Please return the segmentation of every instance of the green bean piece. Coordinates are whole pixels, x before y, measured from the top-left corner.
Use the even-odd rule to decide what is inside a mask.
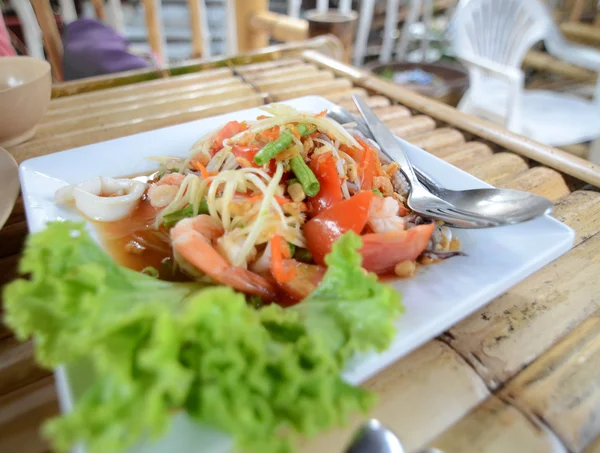
[[[378,189],[372,189],[372,192],[381,197],[383,197],[383,196],[382,192]]]
[[[320,184],[315,175],[305,162],[302,156],[298,155],[290,159],[289,163],[294,174],[302,186],[305,194],[310,197],[317,195],[320,190]]]
[[[290,252],[290,256],[294,256],[295,250],[296,250],[296,246],[293,244],[289,242],[287,242],[288,247]]]
[[[294,254],[294,256],[293,254],[294,259],[298,260],[298,261],[306,263],[310,263],[314,262],[313,257],[309,250],[304,248],[298,247],[297,246]]]
[[[194,217],[194,207],[190,204],[189,204],[181,209],[172,213],[168,214],[163,217],[163,222],[164,226],[169,227],[174,225],[181,220],[185,218]],[[197,214],[207,214],[209,213],[207,201],[203,199],[200,203]]]
[[[294,139],[294,135],[290,129],[285,129],[276,140],[265,145],[254,157],[254,162],[258,165],[265,165],[278,154],[284,151],[290,147]],[[301,137],[304,137],[309,135],[316,131],[316,126],[309,124],[302,123],[296,126],[296,129]]]

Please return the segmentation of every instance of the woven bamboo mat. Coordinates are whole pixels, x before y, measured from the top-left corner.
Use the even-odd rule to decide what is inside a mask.
[[[575,248],[437,338],[391,366],[364,384],[380,394],[380,403],[372,414],[396,430],[410,451],[431,444],[447,453],[600,451],[600,278],[600,192],[587,182],[600,181],[600,171],[553,150],[512,135],[401,89],[395,94],[385,84],[375,93],[373,82],[351,69],[306,52],[297,57],[211,70],[121,86],[55,99],[32,140],[9,150],[18,161],[79,146],[263,104],[263,91],[279,101],[310,94],[318,94],[352,110],[351,93],[369,94],[368,102],[382,120],[399,136],[483,180],[501,187],[515,188],[543,195],[555,203],[554,216],[577,231]],[[19,344],[5,327],[0,327],[0,452],[41,453],[49,450],[39,433],[40,422],[58,412],[52,375],[33,364],[31,343]],[[0,231],[0,276],[2,284],[12,279],[26,232],[22,201],[18,202],[5,228]],[[303,451],[340,452],[350,433],[362,419],[356,418],[344,429],[328,433],[302,446]],[[538,164],[542,161],[569,174]]]

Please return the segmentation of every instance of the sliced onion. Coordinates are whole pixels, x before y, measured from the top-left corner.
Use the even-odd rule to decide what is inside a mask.
[[[77,209],[86,216],[96,221],[107,222],[118,220],[128,215],[136,208],[146,189],[146,184],[132,179],[115,179],[107,177],[97,177],[80,184],[61,188],[55,194],[56,203],[74,203]]]

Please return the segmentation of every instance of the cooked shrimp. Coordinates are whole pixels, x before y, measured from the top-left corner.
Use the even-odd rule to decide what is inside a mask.
[[[213,242],[223,235],[224,231],[219,221],[208,215],[200,215],[196,217],[181,220],[171,229],[170,234],[174,250],[190,264],[220,283],[230,286],[239,291],[261,296],[268,300],[275,300],[275,287],[266,279],[242,267],[231,265],[213,246]]]
[[[148,199],[153,207],[162,208],[168,205],[174,199],[185,176],[180,173],[170,173],[163,176],[160,180],[149,187],[148,192]]]
[[[398,215],[400,206],[397,200],[392,197],[382,197],[374,196],[370,206],[368,223],[375,233],[382,233],[400,230],[404,230],[405,226],[405,222],[403,218]]]

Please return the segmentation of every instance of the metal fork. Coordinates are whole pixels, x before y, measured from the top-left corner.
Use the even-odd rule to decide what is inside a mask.
[[[407,202],[409,208],[422,215],[436,220],[440,220],[455,227],[470,228],[483,228],[499,226],[506,223],[504,219],[486,215],[481,215],[474,212],[461,209],[431,193],[419,180],[408,158],[401,145],[384,123],[380,121],[361,96],[353,95],[353,99],[370,132],[378,144],[383,154],[391,161],[400,164],[401,170],[410,184],[411,188]],[[392,148],[395,152],[393,157],[388,153]]]

